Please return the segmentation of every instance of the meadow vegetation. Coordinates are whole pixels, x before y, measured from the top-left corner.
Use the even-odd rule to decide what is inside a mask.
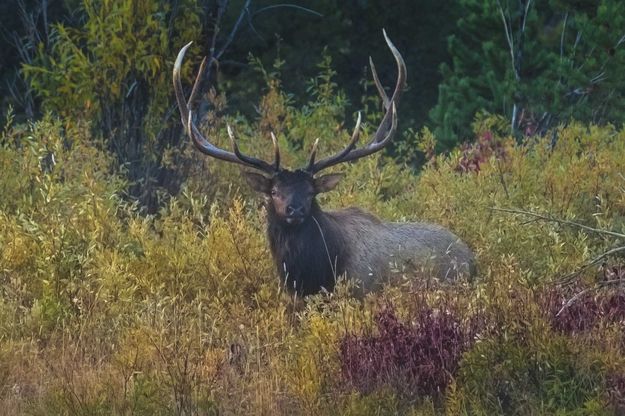
[[[438,1],[400,2],[390,9],[385,1],[316,1],[314,11],[274,2],[226,1],[26,0],[1,6],[3,21],[0,120],[0,415],[617,415],[625,413],[625,264],[625,131],[622,127],[624,51],[622,2],[616,0],[527,2],[461,0],[453,5]],[[300,299],[285,291],[274,268],[264,233],[265,220],[259,197],[248,189],[237,166],[209,159],[197,152],[182,131],[171,86],[172,62],[181,45],[194,40],[181,76],[187,90],[201,54],[214,48],[226,54],[204,76],[196,114],[198,127],[220,147],[229,147],[226,123],[234,127],[244,152],[271,160],[271,131],[278,137],[284,167],[302,167],[316,138],[323,154],[337,152],[348,142],[357,109],[363,112],[365,140],[381,119],[379,98],[365,68],[367,54],[372,54],[384,85],[392,84],[395,64],[382,43],[381,28],[385,27],[408,63],[409,87],[399,106],[400,129],[387,152],[340,167],[346,176],[336,190],[320,197],[323,208],[358,206],[388,221],[429,221],[448,227],[476,252],[478,274],[471,280],[449,284],[394,268],[395,277],[375,293],[353,297],[353,282],[341,279],[335,291]],[[431,128],[421,128],[430,108]]]
[[[625,129],[568,122],[542,136],[509,137],[507,123],[497,116],[478,115],[473,127],[476,141],[442,156],[430,152],[437,140],[428,130],[406,131],[394,155],[375,156],[344,167],[345,177],[338,190],[323,197],[324,207],[360,206],[387,220],[437,222],[451,229],[475,250],[479,271],[473,280],[450,285],[397,271],[398,279],[361,299],[350,295],[350,283],[342,281],[335,292],[298,299],[282,290],[264,236],[264,217],[257,198],[245,187],[237,167],[202,158],[187,142],[168,163],[187,174],[179,194],[159,193],[159,209],[152,215],[126,195],[131,185],[114,155],[81,117],[47,117],[24,125],[12,122],[10,114],[0,138],[0,406],[6,414],[50,415],[167,414],[323,414],[370,415],[617,414],[625,410],[625,298],[616,285],[625,274],[620,254],[625,213]],[[230,117],[246,151],[266,157],[271,153],[269,130],[278,136],[286,165],[299,166],[315,138],[322,137],[324,153],[338,149],[349,138],[350,122],[345,120],[346,100],[333,83],[328,62],[311,85],[310,103],[293,107],[275,74],[266,73],[268,88],[259,105],[260,118]],[[225,116],[209,112],[202,128],[226,146]],[[419,173],[410,167],[417,154],[430,159]],[[493,208],[524,210],[548,217],[500,211]],[[218,107],[227,105],[223,97],[211,97]],[[379,114],[367,113],[370,129]]]

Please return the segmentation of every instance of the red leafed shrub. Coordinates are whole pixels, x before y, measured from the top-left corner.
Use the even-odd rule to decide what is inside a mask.
[[[607,394],[611,404],[613,405],[618,414],[623,414],[625,411],[625,375],[620,375],[616,375],[608,376],[606,382],[606,386]]]
[[[600,322],[605,323],[625,322],[625,293],[621,290],[591,290],[580,295],[584,289],[580,287],[566,290],[560,289],[554,289],[548,292],[544,299],[549,320],[553,329],[566,334],[572,334],[590,330]]]
[[[464,173],[475,172],[479,172],[481,164],[487,161],[491,156],[495,155],[499,159],[505,158],[505,149],[501,140],[494,137],[493,133],[489,131],[485,131],[477,137],[476,143],[464,143],[461,147],[462,155],[455,169],[459,172]]]
[[[340,347],[341,372],[344,379],[350,386],[366,393],[384,385],[390,386],[402,393],[412,395],[432,395],[442,393],[448,385],[456,372],[461,355],[467,350],[475,336],[476,325],[463,326],[454,313],[446,310],[435,310],[425,307],[419,311],[412,324],[400,323],[392,308],[387,308],[376,316],[375,321],[378,334],[348,335],[342,340]]]

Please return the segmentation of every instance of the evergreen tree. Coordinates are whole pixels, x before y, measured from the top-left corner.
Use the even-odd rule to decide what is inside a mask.
[[[441,68],[443,81],[439,87],[438,103],[429,114],[435,125],[435,132],[444,148],[469,138],[471,121],[478,110],[501,114],[510,120],[511,130],[516,133],[529,134],[539,133],[558,122],[565,122],[571,118],[594,123],[622,123],[625,116],[619,109],[625,108],[625,28],[625,3],[620,0],[583,1],[569,0],[459,0],[464,12],[457,23],[458,33],[448,38],[448,48],[452,58],[451,65],[443,64]]]

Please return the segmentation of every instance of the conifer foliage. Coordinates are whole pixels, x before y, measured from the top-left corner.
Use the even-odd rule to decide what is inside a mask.
[[[457,23],[457,31],[447,39],[452,64],[442,64],[443,81],[439,87],[438,103],[430,112],[436,135],[446,148],[470,138],[470,123],[478,111],[504,115],[508,120],[512,131],[521,134],[543,133],[547,128],[572,119],[595,123],[622,123],[625,119],[621,109],[625,103],[625,79],[622,75],[625,70],[625,3],[619,0],[603,0],[596,2],[529,0],[461,0],[459,4],[464,13]]]

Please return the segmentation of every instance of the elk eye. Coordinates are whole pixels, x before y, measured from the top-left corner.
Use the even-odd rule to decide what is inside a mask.
[[[277,197],[278,193],[276,189],[272,189],[271,192],[271,196],[275,197],[276,195]]]

